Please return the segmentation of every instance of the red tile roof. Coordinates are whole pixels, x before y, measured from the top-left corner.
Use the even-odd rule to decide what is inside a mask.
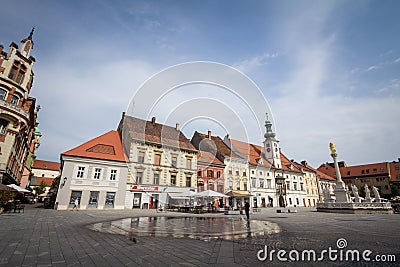
[[[336,177],[335,179],[334,177],[329,175],[322,172],[317,169],[316,169],[309,165],[304,161],[303,160],[301,164],[296,162],[295,163],[296,165],[297,163],[300,168],[302,167],[310,171],[315,172],[317,177],[320,179],[328,180],[332,181],[336,181]]]
[[[61,154],[64,155],[80,157],[98,159],[116,161],[127,162],[128,160],[123,151],[120,135],[117,131],[110,131],[85,143],[79,146],[65,152]]]
[[[128,140],[135,139],[168,146],[177,147],[183,149],[192,150],[196,150],[190,142],[180,130],[178,130],[174,127],[169,126],[150,121],[147,121],[137,118],[126,115],[124,114],[119,126],[119,131],[123,133],[123,139]]]
[[[48,161],[44,160],[40,160],[36,159],[33,164],[32,168],[37,169],[51,170],[58,171],[60,170],[60,163],[58,162]]]
[[[366,177],[380,175],[389,175],[388,164],[386,161],[381,163],[366,164],[351,166],[339,167],[341,176],[343,178],[362,177]],[[318,169],[320,171],[334,177],[336,172],[335,168],[333,163],[326,163],[321,165]]]
[[[210,163],[222,165],[225,164],[217,158],[213,153],[205,151],[199,151],[198,156],[197,154],[198,164],[204,163],[208,164],[212,164]]]
[[[210,136],[207,135],[209,134],[204,134],[196,131],[193,136],[190,142],[194,145],[193,146],[200,150],[210,152],[216,155],[217,158],[222,162],[224,162],[224,158],[227,157],[240,158],[239,156],[232,152],[231,148],[225,144],[223,140],[218,136],[212,136],[210,131]]]

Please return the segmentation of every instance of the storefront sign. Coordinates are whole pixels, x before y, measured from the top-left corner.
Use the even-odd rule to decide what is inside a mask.
[[[131,190],[136,190],[151,191],[158,191],[158,186],[147,186],[135,185],[131,185]]]

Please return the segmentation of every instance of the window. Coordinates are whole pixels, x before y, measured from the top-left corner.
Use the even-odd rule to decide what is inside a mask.
[[[99,193],[98,191],[91,191],[90,194],[89,202],[88,204],[88,208],[97,208]]]
[[[253,174],[255,173],[254,170],[253,171],[252,169],[251,174],[255,175]]]
[[[365,170],[361,170],[361,174],[364,174],[365,172]]]
[[[8,121],[4,119],[1,119],[0,117],[0,134],[5,134],[7,129],[8,123]]]
[[[198,178],[199,177],[202,177],[202,171],[200,169],[197,173]]]
[[[384,172],[384,168],[381,168],[380,171],[383,172]]]
[[[99,178],[100,180],[101,173],[101,169],[99,168],[95,168],[94,170],[94,174],[93,178],[98,180]]]
[[[297,197],[296,200],[297,205],[299,205],[299,199]]]
[[[395,167],[395,170],[399,170],[400,168],[399,164],[398,166],[397,164]]]
[[[208,184],[208,190],[214,190],[214,183],[211,181],[209,181]]]
[[[143,178],[143,172],[137,172],[136,177],[136,183],[138,184],[142,184]]]
[[[239,169],[237,167],[236,171],[236,175],[239,175]]]
[[[347,173],[348,177],[350,175],[350,171],[348,171]]]
[[[172,185],[176,185],[176,175],[171,175],[171,183]]]
[[[292,200],[293,199],[289,198],[289,204],[292,205]]]
[[[198,191],[202,192],[203,190],[204,192],[204,183],[201,181],[199,181],[198,184]]]
[[[232,174],[232,168],[230,166],[228,173],[229,171],[229,174]]]
[[[116,179],[117,174],[117,170],[113,170],[115,169],[111,170],[110,176],[110,180],[115,181]]]
[[[19,97],[15,95],[13,95],[11,99],[11,104],[17,105],[19,101]]]
[[[264,188],[264,180],[260,180],[260,188]]]
[[[138,154],[138,163],[144,163],[144,159],[145,153],[144,151],[139,151]]]
[[[78,167],[77,176],[75,177],[79,178],[83,178],[85,170],[85,167],[81,166]]]
[[[172,157],[172,162],[171,162],[173,167],[177,167],[177,157],[175,156]]]
[[[240,190],[240,182],[238,181],[237,180],[236,185],[237,183],[236,190]]]
[[[244,170],[242,175],[245,176],[246,176],[246,171]]]
[[[300,183],[300,190],[303,191],[304,191],[304,187],[303,183]]]
[[[186,162],[186,167],[187,169],[191,169],[192,167],[192,160],[191,159],[187,159]]]
[[[191,187],[191,178],[192,177],[188,176],[186,178],[186,187]]]
[[[207,170],[207,177],[212,178],[213,176],[213,171],[211,170]]]
[[[252,188],[256,188],[256,180],[254,177],[251,181],[251,184]]]
[[[114,208],[115,194],[115,192],[108,192],[106,193],[105,208]]]
[[[396,177],[397,180],[400,180],[400,174],[397,174]]]
[[[286,182],[287,186],[287,189],[290,190],[291,189],[290,186],[290,182]]]
[[[247,183],[246,182],[242,185],[244,186],[244,190],[247,190]]]
[[[81,199],[82,191],[72,191],[71,194],[70,199],[69,206],[71,209],[74,205],[75,199],[78,199],[79,203],[80,206],[81,201],[80,201]]]
[[[228,184],[229,190],[232,190],[233,188],[233,181],[229,181]]]
[[[366,169],[366,173],[368,174],[369,173],[369,169]]]
[[[297,187],[297,182],[294,182],[293,185],[294,190],[298,190]]]
[[[223,184],[218,184],[218,192],[223,193]]]
[[[159,173],[154,173],[154,183],[155,185],[159,185]]]
[[[161,155],[159,154],[155,154],[154,161],[154,165],[160,166],[161,164]]]
[[[26,72],[26,67],[19,62],[18,61],[14,61],[13,65],[8,76],[8,78],[9,78],[20,84],[22,82]]]
[[[375,167],[373,170],[374,173],[377,173],[377,169]]]
[[[5,100],[7,95],[7,91],[3,89],[0,89],[0,100]]]
[[[221,171],[217,171],[216,173],[216,177],[219,178],[221,177]]]
[[[269,179],[267,179],[267,185],[266,183],[267,188],[271,188],[271,180]]]

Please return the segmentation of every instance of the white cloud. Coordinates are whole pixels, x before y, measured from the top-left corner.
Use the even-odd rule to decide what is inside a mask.
[[[261,55],[255,56],[251,58],[243,60],[239,62],[233,64],[234,67],[241,71],[245,73],[249,73],[255,69],[256,69],[264,65],[268,64],[268,60],[271,59],[278,57],[278,53],[264,53]]]

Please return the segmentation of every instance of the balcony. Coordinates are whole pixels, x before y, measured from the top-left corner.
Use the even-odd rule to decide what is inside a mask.
[[[25,111],[22,107],[19,107],[16,105],[1,99],[0,100],[0,105],[9,109],[23,115],[24,116],[28,118],[29,118],[29,112]]]

